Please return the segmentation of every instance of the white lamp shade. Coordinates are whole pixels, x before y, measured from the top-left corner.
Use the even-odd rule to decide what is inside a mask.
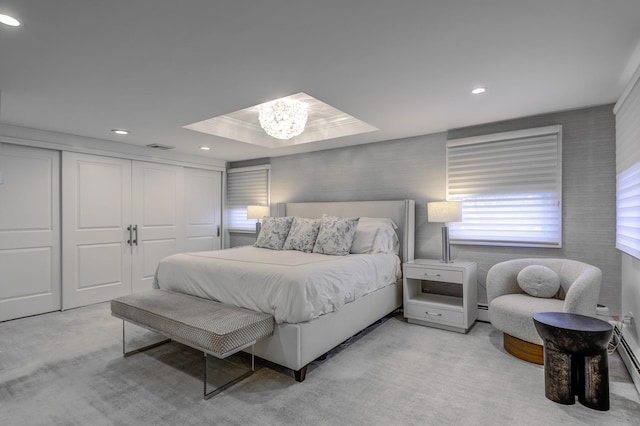
[[[451,201],[445,201],[441,202],[431,202],[427,204],[428,214],[428,222],[460,222],[462,219],[462,215],[461,202]]]
[[[263,219],[263,217],[271,215],[270,214],[270,207],[268,206],[247,206],[247,219]]]

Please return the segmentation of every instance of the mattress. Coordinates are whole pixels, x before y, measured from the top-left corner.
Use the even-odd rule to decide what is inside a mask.
[[[345,256],[334,256],[290,250],[279,251],[248,246],[223,250],[175,254],[165,258],[158,264],[153,287],[210,299],[224,303],[273,315],[277,323],[299,323],[309,321],[323,314],[339,310],[345,304],[396,281],[401,278],[401,262],[396,254],[352,254]]]

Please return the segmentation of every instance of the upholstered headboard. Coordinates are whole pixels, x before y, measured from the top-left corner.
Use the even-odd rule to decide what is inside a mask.
[[[320,218],[324,214],[346,217],[366,217],[389,218],[393,220],[398,227],[397,232],[400,243],[400,257],[403,262],[414,260],[415,216],[415,200],[398,200],[396,201],[361,201],[339,202],[317,202],[277,203],[277,216],[294,216],[310,218]]]

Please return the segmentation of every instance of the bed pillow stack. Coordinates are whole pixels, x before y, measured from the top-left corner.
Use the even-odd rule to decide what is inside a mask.
[[[369,217],[347,218],[324,214],[322,219],[315,219],[295,217],[264,217],[262,229],[254,246],[276,250],[295,250],[308,253],[317,253],[331,255],[337,255],[379,253],[399,253],[399,242],[396,232],[397,226],[390,218],[373,218]]]

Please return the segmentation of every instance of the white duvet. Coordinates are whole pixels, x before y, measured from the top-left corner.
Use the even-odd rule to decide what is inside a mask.
[[[334,256],[289,250],[278,251],[249,246],[223,250],[176,254],[163,259],[159,264],[154,281],[154,287],[211,299],[232,305],[272,314],[277,322],[297,323],[311,320],[323,314],[335,311],[347,303],[394,282],[401,277],[400,259],[394,254],[352,254],[345,256]]]

